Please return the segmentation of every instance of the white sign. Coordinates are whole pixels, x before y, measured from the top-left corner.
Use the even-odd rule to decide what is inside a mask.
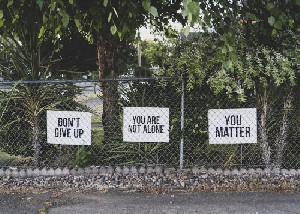
[[[169,142],[169,108],[144,107],[124,107],[123,110],[123,141],[128,142]]]
[[[47,110],[47,142],[50,144],[74,145],[91,145],[91,113],[86,112],[64,111],[51,111]]]
[[[208,112],[209,139],[209,144],[238,144],[253,143],[257,143],[257,117],[256,108],[243,108],[239,109],[210,109]]]

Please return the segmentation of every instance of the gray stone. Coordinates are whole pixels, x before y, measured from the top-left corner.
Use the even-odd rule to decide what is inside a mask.
[[[92,173],[92,169],[90,167],[86,167],[85,169],[84,167],[84,174],[87,175],[91,175]]]
[[[297,170],[293,169],[290,169],[289,171],[290,175],[294,175],[293,176],[297,175]]]
[[[108,174],[112,174],[114,172],[114,168],[110,166],[107,167],[107,172]]]
[[[70,175],[70,170],[66,167],[64,168],[63,168],[62,172],[62,176],[65,176]]]
[[[200,176],[201,179],[206,179],[208,176],[208,174],[203,174],[201,175]]]
[[[231,175],[232,173],[229,169],[225,169],[223,173],[225,175]]]
[[[224,171],[220,168],[217,168],[216,170],[216,174],[222,174],[223,172]]]
[[[26,173],[24,169],[21,169],[19,172],[20,179],[21,178],[25,178],[26,177]]]
[[[77,173],[79,176],[83,176],[85,174],[85,170],[82,168],[78,168]]]
[[[176,169],[174,168],[166,168],[165,170],[164,168],[164,173],[167,175],[175,173]]]
[[[156,166],[154,170],[157,174],[161,174],[162,172],[162,168],[160,166]]]
[[[247,174],[247,170],[243,168],[240,169],[240,174]]]
[[[50,176],[54,176],[55,174],[55,170],[53,168],[49,168],[47,172],[47,175]]]
[[[0,169],[0,177],[4,177],[6,175],[5,171],[1,168]]]
[[[35,168],[32,173],[33,178],[34,177],[36,177],[40,176],[40,170],[37,168]]]
[[[105,175],[107,171],[107,169],[103,166],[101,166],[99,170],[99,174],[101,175]]]
[[[257,174],[263,174],[265,172],[260,168],[258,168],[255,170]]]
[[[194,166],[192,169],[192,173],[196,175],[200,173],[200,169],[198,167]]]
[[[19,177],[19,174],[18,169],[14,168],[16,169],[12,169],[11,174],[12,177],[15,178]]]
[[[281,174],[288,175],[290,174],[289,170],[285,169],[282,169],[280,170]]]
[[[207,173],[207,169],[206,168],[202,166],[200,169],[200,173],[205,174]]]
[[[251,168],[248,169],[248,174],[251,174],[252,175],[256,173],[255,169]]]
[[[216,174],[216,172],[213,168],[209,167],[211,168],[207,168],[209,169],[207,170],[208,174]]]
[[[146,170],[147,174],[153,173],[154,171],[154,169],[152,167],[148,166]]]
[[[271,174],[271,169],[269,168],[265,168],[264,171],[265,174]]]
[[[231,173],[233,175],[240,175],[241,174],[237,169],[233,169]]]
[[[11,169],[6,169],[5,171],[5,175],[6,177],[10,177],[11,175]]]
[[[54,174],[57,176],[62,176],[62,172],[61,168],[58,168],[54,170]]]
[[[272,169],[271,173],[276,175],[280,174],[280,168],[276,168],[276,167]]]
[[[74,168],[70,170],[70,175],[76,176],[75,175],[77,174],[77,170]]]
[[[27,178],[28,177],[32,177],[33,173],[32,175],[33,170],[30,168],[29,167],[26,171]]]
[[[40,175],[43,176],[48,176],[48,173],[46,168],[45,167],[40,170]]]
[[[130,169],[126,166],[124,166],[123,169],[123,173],[124,175],[128,175],[130,171]]]
[[[118,167],[115,168],[115,172],[119,174],[122,174],[123,172],[122,168],[118,166]]]
[[[131,173],[134,174],[138,173],[138,171],[136,167],[134,166],[132,166],[130,170]]]
[[[138,171],[140,174],[145,174],[146,170],[145,167],[141,166]]]

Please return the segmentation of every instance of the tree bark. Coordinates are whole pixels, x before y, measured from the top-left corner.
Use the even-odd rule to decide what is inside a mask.
[[[275,163],[277,167],[281,167],[283,162],[284,149],[287,143],[286,139],[287,137],[287,133],[290,126],[290,122],[289,120],[291,112],[293,106],[292,102],[293,102],[292,88],[288,95],[285,99],[283,105],[283,113],[279,131],[275,142],[276,150]]]
[[[264,162],[264,163],[267,167],[270,163],[271,150],[268,142],[267,125],[267,121],[268,107],[268,103],[267,90],[266,86],[260,86],[258,92],[259,103],[260,109],[260,117],[259,126],[260,140],[260,144],[262,151],[262,158]]]
[[[120,113],[118,102],[119,95],[118,94],[118,81],[105,81],[99,84],[102,92],[103,98],[103,110],[102,121],[104,129],[104,142],[112,142],[120,139],[121,133],[121,125],[119,117]],[[117,59],[120,42],[112,37],[106,37],[100,36],[97,43],[98,66],[99,70],[99,78],[116,78],[119,74],[117,64]]]
[[[34,151],[34,155],[35,167],[38,167],[40,163],[39,164],[40,156],[40,152],[41,144],[40,146],[41,136],[41,130],[39,125],[39,121],[38,117],[34,117],[31,124],[32,128],[32,132],[33,136],[32,137],[32,143]]]

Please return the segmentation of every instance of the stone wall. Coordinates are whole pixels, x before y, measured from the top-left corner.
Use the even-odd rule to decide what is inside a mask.
[[[181,190],[196,191],[217,191],[268,190],[287,190],[296,191],[300,190],[300,170],[290,169],[262,169],[258,168],[226,170],[200,167],[195,167],[181,170],[173,168],[164,168],[159,166],[139,167],[132,166],[116,167],[107,166],[109,167],[92,167],[75,169],[63,168],[48,168],[36,169],[30,168],[26,169],[22,168],[0,168],[0,187],[34,187],[57,188],[73,188],[103,190],[118,189],[122,190],[163,191]]]

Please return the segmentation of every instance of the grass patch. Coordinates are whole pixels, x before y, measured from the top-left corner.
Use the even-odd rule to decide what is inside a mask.
[[[100,146],[102,145],[102,142],[104,138],[104,132],[103,127],[93,127],[92,130],[92,144]]]
[[[1,151],[0,152],[0,166],[18,165],[20,165],[29,164],[29,165],[33,163],[34,161],[33,157],[27,157],[17,156],[11,155],[5,152]]]
[[[79,95],[74,98],[74,101],[81,103],[83,103],[85,101],[90,100],[88,99],[98,98],[102,96],[102,93],[99,91],[98,91],[95,93],[85,94]]]
[[[92,117],[92,123],[101,123],[102,121],[102,114],[93,114]]]

